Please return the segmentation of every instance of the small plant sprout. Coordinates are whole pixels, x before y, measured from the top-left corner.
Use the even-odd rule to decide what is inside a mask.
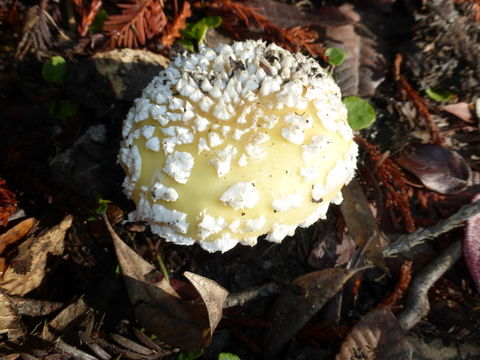
[[[56,85],[63,85],[66,76],[67,70],[67,65],[66,61],[63,57],[59,56],[54,56],[49,59],[43,64],[41,73],[44,80],[48,83]]]
[[[93,215],[87,218],[87,221],[94,221],[99,219],[102,215],[106,213],[108,205],[108,204],[112,202],[103,198],[102,195],[98,194],[96,195],[97,203],[97,208],[94,210]]]
[[[348,122],[352,129],[356,130],[360,130],[369,127],[376,119],[376,112],[372,105],[358,96],[348,96],[343,99],[343,102],[346,107],[348,111]]]
[[[227,251],[238,243],[254,246],[259,236],[266,234],[266,240],[277,242],[294,233],[297,227],[307,227],[326,215],[330,203],[342,202],[341,188],[353,178],[356,165],[357,146],[353,139],[353,132],[347,121],[347,109],[342,102],[339,88],[329,74],[312,58],[299,53],[293,54],[276,45],[251,40],[213,48],[201,47],[199,52],[177,58],[149,84],[130,111],[124,123],[119,161],[127,174],[123,184],[126,195],[136,203],[137,209],[129,215],[129,219],[147,222],[153,232],[172,242],[185,245],[197,243],[207,251]]]
[[[234,354],[230,353],[220,353],[218,356],[218,360],[241,360],[240,357]]]
[[[181,41],[184,46],[189,50],[193,52],[195,48],[202,44],[209,28],[216,28],[220,26],[222,19],[220,16],[209,16],[201,19],[195,23],[187,23],[186,29],[180,31],[183,37]]]
[[[448,101],[452,99],[454,94],[451,91],[431,88],[427,88],[425,91],[428,97],[433,100],[439,102],[443,102]]]
[[[328,61],[329,65],[334,66],[334,67],[339,66],[344,62],[346,55],[344,51],[340,49],[336,48],[327,48],[326,50],[326,54],[328,58]]]

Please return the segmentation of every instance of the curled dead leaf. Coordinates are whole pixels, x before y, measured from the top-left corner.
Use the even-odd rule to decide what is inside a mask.
[[[441,107],[442,110],[455,116],[463,121],[467,122],[468,123],[473,123],[471,109],[470,111],[470,106],[468,103],[464,102],[460,102],[458,103],[446,105]]]
[[[349,270],[338,268],[331,268],[306,274],[296,278],[293,282],[293,286],[286,288],[277,299],[272,308],[270,319],[272,326],[265,332],[264,342],[265,354],[267,358],[274,358],[294,335],[298,333],[313,316],[325,305],[328,300],[334,296],[353,275],[364,268]]]
[[[354,359],[377,360],[407,360],[412,359],[412,349],[397,319],[388,307],[379,306],[363,317],[355,326],[342,344],[339,352],[336,356],[336,360],[350,360]]]
[[[105,222],[113,240],[117,256],[132,306],[133,305],[136,318],[141,326],[170,345],[188,351],[204,349],[210,342],[213,332],[221,317],[223,305],[229,292],[212,280],[193,273],[185,273],[185,277],[190,281],[200,298],[194,300],[182,298],[167,280],[163,279],[153,266],[147,262],[131,249],[120,239],[104,215]]]
[[[480,214],[476,214],[467,220],[466,235],[464,240],[463,249],[463,254],[468,267],[470,273],[475,283],[477,289],[480,293],[480,223]],[[480,200],[480,194],[477,194],[472,201],[474,202]]]
[[[364,249],[365,256],[375,264],[385,270],[386,268],[383,252],[385,244],[382,239],[380,230],[373,215],[366,197],[360,184],[355,179],[342,189],[342,194],[344,199],[340,207],[347,226],[348,232],[359,248]]]
[[[369,96],[374,94],[376,88],[383,80],[385,72],[385,59],[378,51],[378,45],[376,39],[367,31],[360,32],[356,30],[360,25],[361,17],[354,9],[353,5],[349,4],[345,4],[335,10],[351,21],[349,23],[338,26],[326,26],[326,41],[328,46],[342,49],[346,54],[346,58],[343,64],[334,69],[335,78],[342,90],[343,94],[350,95]]]
[[[4,289],[12,295],[24,295],[39,286],[45,275],[45,270],[47,259],[49,254],[58,256],[62,254],[64,249],[64,238],[67,231],[71,226],[73,217],[69,215],[63,219],[61,223],[49,229],[38,236],[32,237],[21,244],[18,248],[18,254],[4,273],[3,278],[0,279],[0,288]]]
[[[471,169],[460,154],[454,151],[438,145],[430,144],[413,143],[404,148],[396,160],[398,164],[416,176],[422,183],[427,188],[442,194],[454,194],[463,190],[467,187],[471,174]]]

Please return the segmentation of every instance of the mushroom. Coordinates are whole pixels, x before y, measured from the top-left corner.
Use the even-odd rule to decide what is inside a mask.
[[[259,236],[266,234],[267,241],[279,242],[288,235],[293,235],[297,227],[308,227],[320,218],[324,218],[331,202],[337,204],[342,201],[340,189],[353,178],[358,150],[347,122],[347,111],[341,100],[340,90],[330,75],[311,57],[292,53],[274,44],[250,40],[212,48],[202,47],[198,53],[179,56],[148,85],[129,112],[123,126],[123,139],[118,159],[127,174],[123,184],[126,195],[137,204],[128,219],[147,222],[153,232],[174,243],[188,245],[198,242],[206,251],[226,251],[238,244],[255,245]]]

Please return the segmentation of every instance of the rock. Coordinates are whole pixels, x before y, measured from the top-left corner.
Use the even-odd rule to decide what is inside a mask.
[[[125,49],[118,49],[107,52],[98,53],[91,58],[75,63],[70,64],[67,77],[66,88],[71,98],[75,99],[83,106],[95,110],[97,116],[101,117],[108,113],[112,105],[117,101],[132,101],[139,96],[150,80],[168,65],[169,60],[164,56],[143,50]]]
[[[121,193],[120,188],[116,188],[114,184],[120,185],[122,180],[122,175],[121,168],[116,164],[117,146],[119,139],[108,132],[104,124],[97,124],[91,126],[67,149],[60,153],[50,160],[50,172],[52,179],[59,187],[67,190],[94,206],[95,197],[99,194],[111,198],[116,192]]]

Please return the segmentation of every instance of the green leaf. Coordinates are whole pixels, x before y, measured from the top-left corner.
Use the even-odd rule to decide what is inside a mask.
[[[242,360],[237,355],[230,353],[220,353],[218,357],[218,360]]]
[[[51,116],[56,119],[61,121],[65,121],[69,118],[73,117],[78,111],[78,103],[67,99],[61,99],[56,102],[52,102],[48,104],[48,111]]]
[[[66,75],[67,69],[67,65],[66,61],[63,57],[59,56],[53,56],[43,64],[42,71],[42,76],[45,81],[52,84],[59,85],[63,85]]]
[[[102,28],[104,23],[107,19],[109,15],[108,14],[104,9],[100,9],[96,16],[95,17],[90,27],[89,26],[89,31],[94,33],[98,33],[102,31]]]
[[[208,27],[209,28],[216,28],[220,26],[222,22],[222,18],[219,16],[208,16],[206,17],[201,19],[198,23],[203,24],[203,25]]]
[[[203,354],[204,350],[203,349],[199,350],[192,351],[179,353],[177,360],[193,360],[198,358]]]
[[[181,41],[189,51],[194,51],[195,44],[199,44],[203,43],[204,39],[209,28],[217,28],[221,23],[223,19],[219,16],[209,16],[201,19],[195,23],[188,23],[185,29],[180,31],[183,37]]]
[[[375,121],[376,117],[376,112],[372,105],[364,100],[357,96],[349,96],[345,98],[344,97],[343,102],[346,107],[348,111],[348,117],[347,119],[349,124],[352,129],[357,130],[363,129],[368,127]]]
[[[433,100],[440,102],[448,101],[449,100],[453,97],[453,93],[451,91],[431,88],[428,88],[425,90],[428,97]]]
[[[189,39],[182,39],[181,41],[185,48],[190,51],[193,52],[195,51],[195,42],[193,40]]]
[[[344,61],[346,56],[346,54],[343,50],[336,48],[327,48],[326,53],[328,57],[328,63],[332,66],[337,66],[341,65]]]

